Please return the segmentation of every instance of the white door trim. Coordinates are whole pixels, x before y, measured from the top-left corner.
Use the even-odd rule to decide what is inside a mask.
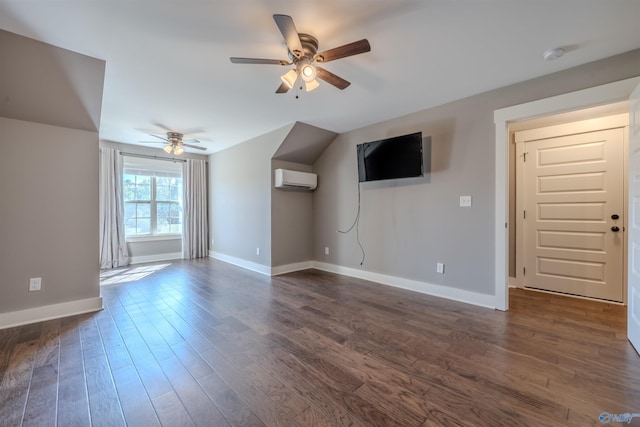
[[[635,87],[640,84],[640,76],[624,80],[552,97],[496,110],[494,116],[496,138],[495,145],[495,245],[494,249],[495,307],[500,310],[508,310],[508,217],[509,204],[508,193],[508,125],[512,122],[531,119],[628,100]]]
[[[640,311],[640,298],[638,298],[640,291],[638,259],[638,243],[640,239],[638,233],[638,214],[636,204],[640,186],[638,182],[638,151],[640,144],[640,84],[631,95],[629,108],[631,121],[629,132],[629,163],[630,169],[628,187],[630,207],[629,205],[629,214],[633,216],[628,222],[629,235],[628,239],[629,247],[628,271],[627,326],[627,338],[636,351],[640,353],[640,321],[638,320]]]

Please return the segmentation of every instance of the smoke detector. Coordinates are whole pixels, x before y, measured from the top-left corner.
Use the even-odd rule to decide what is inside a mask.
[[[564,48],[558,47],[546,50],[542,55],[545,61],[552,61],[557,59],[563,56],[565,52]]]

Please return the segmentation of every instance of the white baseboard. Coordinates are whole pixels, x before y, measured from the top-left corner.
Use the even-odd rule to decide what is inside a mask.
[[[301,262],[284,265],[273,267],[271,269],[271,275],[274,276],[303,270],[313,268],[313,261],[304,261],[306,262]]]
[[[85,299],[38,307],[6,313],[0,313],[0,329],[4,329],[22,325],[44,321],[86,313],[103,310],[102,297],[95,298]]]
[[[216,252],[210,251],[209,256],[216,259],[269,276],[278,275],[311,268],[371,281],[390,286],[457,301],[494,309],[498,306],[496,302],[496,296],[478,293],[460,289],[388,275],[316,261],[309,261],[273,267],[262,265]]]
[[[136,264],[156,262],[181,259],[184,257],[180,251],[175,253],[168,253],[158,254],[143,256],[136,256],[130,258],[130,265]]]
[[[425,294],[480,306],[490,308],[496,308],[495,295],[488,295],[450,287],[418,281],[377,273],[331,264],[313,261],[313,268],[325,271],[371,281],[394,287],[405,289]]]
[[[209,253],[209,257],[253,271],[269,276],[271,276],[271,267],[249,261],[239,258],[234,257],[224,254],[210,250]]]

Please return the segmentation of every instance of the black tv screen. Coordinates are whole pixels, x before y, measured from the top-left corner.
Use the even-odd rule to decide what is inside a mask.
[[[416,177],[423,177],[423,159],[422,132],[415,133],[357,145],[358,170],[359,182]]]

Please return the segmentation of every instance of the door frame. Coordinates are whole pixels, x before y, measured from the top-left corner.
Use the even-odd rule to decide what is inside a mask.
[[[494,305],[499,310],[508,311],[508,287],[509,283],[508,268],[508,232],[509,210],[508,175],[509,159],[508,154],[509,142],[509,123],[533,119],[555,114],[564,113],[628,100],[632,92],[640,83],[640,76],[611,83],[500,109],[494,111],[495,135],[495,218],[494,229],[495,235],[494,260]]]

